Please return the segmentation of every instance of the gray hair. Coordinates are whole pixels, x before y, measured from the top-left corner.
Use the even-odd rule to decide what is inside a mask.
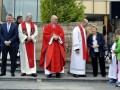
[[[27,13],[26,16],[27,19],[30,15],[31,16],[33,15],[31,13]]]

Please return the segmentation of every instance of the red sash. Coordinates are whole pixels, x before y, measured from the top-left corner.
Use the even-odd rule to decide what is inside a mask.
[[[82,42],[83,52],[83,59],[87,61],[88,62],[89,61],[89,57],[88,53],[87,44],[85,42],[85,38],[83,30],[80,24],[79,26],[78,26],[81,33],[82,38]],[[87,37],[87,32],[85,33],[86,35]]]
[[[25,43],[26,49],[28,60],[29,66],[30,68],[34,68],[34,43],[31,41],[28,42],[28,41]],[[25,22],[24,22],[20,25],[22,25],[23,34],[26,34],[28,36],[27,30]],[[31,32],[30,35],[33,35],[35,31],[34,23],[32,21],[30,24],[31,28]]]

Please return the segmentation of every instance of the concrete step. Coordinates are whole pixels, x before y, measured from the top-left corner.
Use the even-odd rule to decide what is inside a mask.
[[[92,70],[92,66],[91,62],[89,63],[87,63],[86,66],[86,73],[87,75],[90,74],[92,75],[93,71]],[[35,62],[37,63],[37,73],[43,73],[45,71],[39,67],[39,61]],[[65,72],[66,74],[69,73],[69,64],[70,64],[68,60],[65,67]],[[9,59],[7,62],[7,70],[9,73],[11,69],[10,65],[11,61]],[[109,64],[106,63],[106,72],[108,75],[108,71],[109,67],[108,69],[109,65]],[[16,67],[16,72],[21,72],[20,67],[18,67],[17,69]],[[98,64],[98,74],[102,73],[100,72],[100,68]],[[19,61],[16,62],[19,63]],[[1,59],[0,62],[1,64]],[[0,70],[1,72],[1,67]]]
[[[46,78],[46,76],[42,73],[38,73],[38,76],[36,77],[32,77],[31,75],[25,76],[21,76],[21,73],[17,72],[15,74],[16,76],[15,77],[11,77],[10,73],[8,72],[7,71],[6,76],[2,76],[0,77],[0,81],[25,81],[40,82],[107,82],[108,80],[108,78],[106,77],[101,77],[101,75],[98,75],[98,77],[94,77],[91,75],[87,75],[87,77],[74,78],[71,74],[66,74],[68,75],[62,74],[61,78],[56,78],[54,74],[51,78]]]
[[[86,69],[86,74],[92,74],[93,72],[93,70],[91,69]],[[40,68],[37,68],[37,73],[44,73],[44,70]],[[66,74],[69,74],[69,69],[66,68],[64,69]],[[20,66],[19,68],[16,68],[16,72],[21,72]],[[7,66],[7,71],[10,72],[11,68],[12,67]],[[98,74],[102,73],[101,72],[99,68],[98,70]],[[107,69],[106,69],[106,73],[107,75],[109,70]],[[1,72],[1,67],[0,70]]]
[[[91,70],[92,66],[92,63],[90,62],[88,63],[86,63],[86,68],[87,66],[89,70],[90,67]],[[66,66],[64,67],[69,67],[70,65],[70,61],[66,61]],[[12,64],[11,63],[10,58],[8,61],[7,59],[7,64],[8,66]],[[107,69],[109,66],[109,64],[107,63],[105,63]],[[19,64],[20,64],[20,61],[18,59],[16,63]],[[37,60],[36,62],[39,67],[39,61]],[[1,62],[2,62],[0,58],[0,64],[1,66]],[[98,65],[99,67],[99,62]]]
[[[91,62],[86,64],[86,68],[87,70],[91,70],[92,69],[92,65]],[[69,68],[70,66],[70,62],[68,60],[65,66],[65,68]],[[11,66],[11,61],[9,60],[7,60],[7,65],[8,67]],[[40,68],[39,65],[39,61],[36,61],[37,66],[38,70]],[[109,67],[109,64],[106,63],[106,69],[110,68]],[[20,65],[20,61],[17,60],[16,64],[17,63],[19,65]],[[98,63],[98,70],[100,68]],[[0,67],[1,65],[1,59],[0,61]]]

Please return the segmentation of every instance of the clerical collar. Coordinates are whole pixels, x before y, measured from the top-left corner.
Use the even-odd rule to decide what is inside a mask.
[[[27,22],[25,22],[29,24],[31,23]]]

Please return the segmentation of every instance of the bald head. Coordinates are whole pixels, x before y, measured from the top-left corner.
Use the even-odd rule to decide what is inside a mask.
[[[88,20],[86,19],[84,19],[83,22],[88,23]]]
[[[52,15],[51,18],[51,23],[53,24],[57,24],[58,20],[57,16],[56,15]]]
[[[85,27],[87,26],[89,21],[86,19],[85,18],[82,22],[82,26]]]

